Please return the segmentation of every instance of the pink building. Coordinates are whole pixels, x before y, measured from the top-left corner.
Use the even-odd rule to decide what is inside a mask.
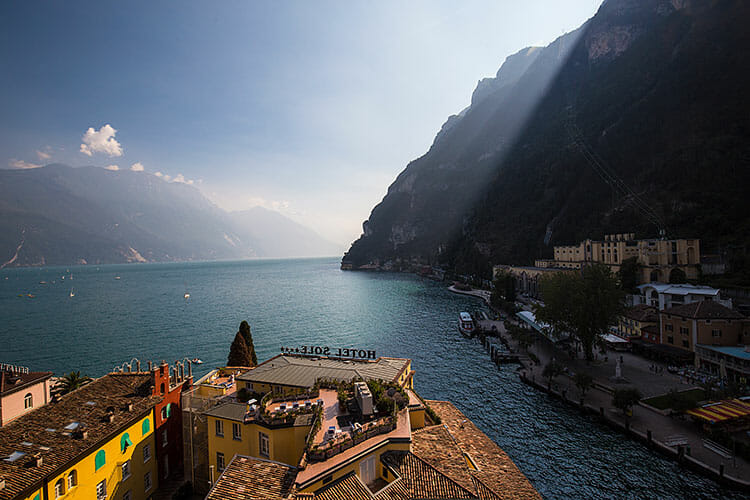
[[[52,372],[30,372],[27,368],[4,364],[0,364],[0,426],[4,425],[21,415],[33,409],[44,405],[50,401],[51,393],[51,382]]]

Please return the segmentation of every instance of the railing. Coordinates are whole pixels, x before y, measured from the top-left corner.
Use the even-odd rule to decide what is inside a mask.
[[[376,421],[364,424],[361,430],[352,435],[348,435],[337,438],[333,438],[326,442],[320,445],[314,445],[308,452],[307,457],[309,462],[317,462],[325,460],[345,451],[362,442],[375,436],[388,433],[392,431],[396,428],[396,418],[389,416]]]

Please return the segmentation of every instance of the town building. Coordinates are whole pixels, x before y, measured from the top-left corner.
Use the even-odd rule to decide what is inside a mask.
[[[0,427],[7,424],[16,418],[32,410],[48,403],[51,398],[51,382],[52,372],[30,372],[29,368],[1,363],[0,368]]]
[[[650,334],[649,331],[643,331],[648,327],[654,327],[658,325],[658,313],[656,308],[648,305],[637,305],[626,309],[624,313],[619,317],[617,325],[613,331],[614,334],[624,339],[631,341],[635,339],[642,339]],[[657,339],[646,339],[646,341],[654,341]]]
[[[729,299],[725,300],[720,297],[720,290],[707,286],[703,286],[687,284],[648,283],[637,286],[639,293],[630,295],[630,300],[633,305],[646,305],[654,307],[660,310],[668,309],[674,306],[706,300],[710,300],[719,303],[728,308],[732,309],[732,301]]]
[[[511,496],[515,498],[541,498],[526,478],[496,445],[449,402],[423,401],[414,390],[411,360],[402,358],[350,359],[284,353],[236,376],[219,371],[205,381],[228,390],[200,413],[207,422],[207,450],[209,468],[215,472],[207,498],[224,500],[258,498],[314,499],[357,498],[495,498]],[[245,397],[251,398],[245,403],[239,402]]]
[[[493,280],[503,273],[507,273],[513,277],[515,281],[515,289],[516,293],[526,295],[533,298],[539,298],[541,293],[540,287],[540,283],[544,276],[557,273],[564,271],[565,269],[555,268],[524,266],[498,265],[493,266]]]
[[[750,339],[748,335],[747,322],[743,315],[716,302],[707,300],[672,307],[660,312],[661,343],[696,353],[696,346],[700,345],[709,346],[735,347],[741,345],[750,344]]]
[[[578,269],[596,263],[608,265],[613,272],[618,272],[625,260],[635,258],[639,266],[638,283],[665,282],[677,282],[686,279],[691,280],[699,278],[700,252],[700,243],[698,239],[650,239],[636,240],[634,233],[604,235],[604,241],[587,239],[576,245],[554,246],[554,259],[536,260],[535,267],[542,268]]]
[[[152,374],[138,373],[113,373],[100,378],[46,405],[29,411],[0,429],[0,482],[0,500],[47,500],[63,498],[135,500],[151,498],[159,483],[155,451],[156,443],[154,435],[154,407],[163,400],[154,390]]]

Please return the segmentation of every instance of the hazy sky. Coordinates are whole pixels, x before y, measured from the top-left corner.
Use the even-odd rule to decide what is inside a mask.
[[[0,167],[23,168],[52,162],[140,169],[194,184],[221,207],[234,210],[260,205],[277,209],[345,247],[361,234],[361,224],[407,162],[425,153],[445,119],[467,106],[478,79],[494,75],[506,56],[530,45],[545,45],[593,16],[601,0],[374,1],[176,2],[29,1],[0,3]]]

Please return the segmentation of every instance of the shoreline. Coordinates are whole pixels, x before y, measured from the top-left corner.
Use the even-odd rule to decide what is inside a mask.
[[[490,298],[491,292],[486,290],[482,290],[474,289],[467,291],[457,289],[454,285],[450,285],[447,289],[453,293],[474,297],[480,299],[484,301],[486,305],[490,306]]]
[[[615,417],[610,408],[577,401],[568,395],[568,389],[563,389],[558,380],[553,381],[551,388],[544,385],[543,380],[537,381],[533,362],[527,357],[516,351],[517,358],[513,361],[519,365],[517,369],[520,381],[529,386],[576,408],[582,413],[598,417],[598,421],[606,426],[623,434],[627,438],[638,442],[650,450],[702,476],[717,482],[720,486],[743,492],[750,492],[750,482],[731,475],[731,460],[727,459],[729,463],[726,467],[722,462],[718,469],[692,456],[690,445],[669,446],[661,440],[654,437],[654,433],[649,428],[645,431],[633,427],[630,421]],[[490,356],[490,361],[499,368],[504,364],[503,360],[494,356],[492,350],[492,338],[508,342],[501,334],[496,337],[485,335],[477,335],[478,339]],[[592,387],[591,391],[604,389]]]

